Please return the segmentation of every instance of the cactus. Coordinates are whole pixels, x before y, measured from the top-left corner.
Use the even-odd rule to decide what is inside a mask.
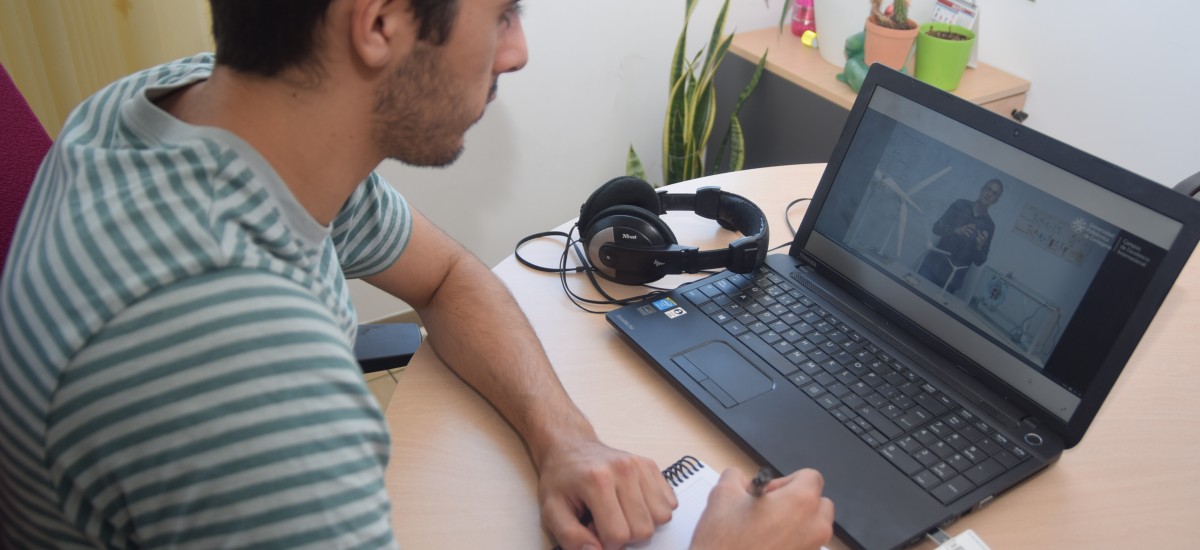
[[[872,8],[871,11],[871,20],[875,23],[885,27],[904,30],[913,28],[908,24],[908,2],[905,0],[894,0],[889,14],[884,11],[881,6],[882,0],[870,0]]]

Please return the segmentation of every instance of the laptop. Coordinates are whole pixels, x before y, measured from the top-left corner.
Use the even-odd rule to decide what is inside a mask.
[[[825,492],[837,505],[836,535],[853,548],[900,548],[976,509],[1054,463],[1063,451],[1079,443],[1200,238],[1200,203],[912,78],[877,65],[871,68],[788,254],[774,253],[753,274],[723,272],[607,313],[607,321],[669,381],[753,456],[780,473],[813,466],[826,476]]]

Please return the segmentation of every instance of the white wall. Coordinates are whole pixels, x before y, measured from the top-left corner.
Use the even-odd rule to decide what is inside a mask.
[[[626,149],[633,143],[654,180],[661,169],[661,127],[666,98],[666,73],[685,4],[682,0],[526,1],[524,21],[531,59],[524,71],[500,78],[500,93],[485,117],[467,136],[467,151],[455,166],[443,170],[415,169],[388,162],[380,171],[431,219],[491,266],[507,256],[520,236],[551,229],[574,214],[593,189],[611,177],[623,174]],[[1031,81],[1025,125],[1169,186],[1200,169],[1195,135],[1200,125],[1200,111],[1194,103],[1200,89],[1200,64],[1193,57],[1200,49],[1200,34],[1192,27],[1200,18],[1200,3],[1182,1],[1143,3],[1113,0],[981,0],[979,59]],[[743,31],[777,24],[782,0],[732,0],[729,26]],[[354,288],[361,320],[374,319],[401,307],[398,302],[383,300],[359,287]],[[721,1],[701,0],[692,27],[693,38],[706,37]],[[929,12],[934,0],[914,0],[913,16]]]

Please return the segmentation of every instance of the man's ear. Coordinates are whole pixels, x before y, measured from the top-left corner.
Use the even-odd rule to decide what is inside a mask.
[[[354,53],[365,66],[373,68],[381,68],[388,65],[396,55],[402,54],[408,50],[415,35],[415,31],[407,0],[354,0],[350,16],[350,36]]]

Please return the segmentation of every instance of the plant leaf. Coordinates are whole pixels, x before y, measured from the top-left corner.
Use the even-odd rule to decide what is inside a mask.
[[[742,170],[744,163],[745,145],[743,132],[739,120],[736,115],[731,118],[729,136],[732,136],[732,140],[729,166],[731,171],[738,171]]]
[[[725,22],[730,2],[730,0],[725,0],[714,24],[707,49],[707,55],[705,59],[703,67],[706,69],[714,65],[713,58],[718,46],[723,39]]]
[[[769,50],[766,50],[757,63],[751,79],[739,95],[732,111],[732,117],[736,118],[742,106],[756,88],[763,73]]]
[[[644,168],[637,154],[632,145],[631,145],[627,154],[626,169],[626,175],[636,177],[646,181],[646,176]]]

